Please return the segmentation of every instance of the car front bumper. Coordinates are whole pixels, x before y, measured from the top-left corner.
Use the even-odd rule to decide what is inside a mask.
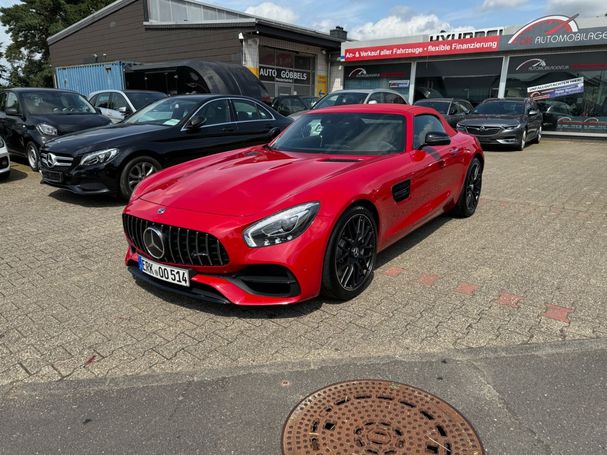
[[[167,291],[185,295],[198,300],[214,303],[228,303],[245,306],[289,305],[316,297],[320,293],[324,255],[330,229],[330,220],[325,218],[319,213],[308,229],[298,238],[282,244],[259,248],[249,248],[241,237],[244,229],[259,218],[249,217],[230,217],[189,211],[167,207],[162,214],[157,213],[161,206],[142,200],[128,205],[124,213],[149,222],[210,234],[218,239],[227,252],[230,262],[221,266],[194,266],[155,260],[146,251],[140,251],[128,237],[129,244],[125,257],[125,264],[137,280],[146,282]],[[140,255],[152,261],[190,271],[190,288],[168,283],[140,272],[138,265]]]
[[[3,174],[10,171],[10,160],[9,156],[7,152],[3,153],[0,153],[0,174]]]
[[[517,145],[521,140],[524,130],[523,126],[515,129],[506,129],[508,130],[501,129],[497,132],[492,134],[487,134],[476,132],[476,129],[472,130],[470,128],[466,128],[466,130],[459,130],[475,136],[479,141],[483,145]]]
[[[42,183],[55,187],[65,189],[77,194],[87,194],[91,195],[100,194],[118,194],[119,190],[119,176],[117,171],[109,166],[105,165],[86,167],[69,167],[69,168],[57,166],[50,168],[42,162],[40,168]]]

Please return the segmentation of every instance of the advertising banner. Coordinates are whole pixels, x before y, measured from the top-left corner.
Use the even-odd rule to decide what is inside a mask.
[[[528,87],[527,91],[530,97],[536,100],[550,99],[584,92],[584,80],[583,76],[578,78],[572,79]]]
[[[344,61],[357,61],[424,57],[433,56],[482,53],[486,52],[526,50],[530,49],[561,48],[576,46],[607,45],[607,28],[599,27],[580,29],[575,19],[579,16],[550,15],[532,21],[522,27],[514,35],[491,36],[412,43],[364,47],[346,49],[344,53]]]
[[[392,89],[400,89],[409,88],[410,84],[410,80],[393,80],[389,81],[389,88]]]

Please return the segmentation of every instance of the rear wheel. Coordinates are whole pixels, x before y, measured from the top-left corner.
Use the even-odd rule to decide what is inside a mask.
[[[37,146],[32,142],[28,142],[26,146],[26,155],[28,163],[31,169],[36,172],[39,170],[39,152]]]
[[[537,131],[537,135],[535,141],[536,144],[539,144],[541,140],[542,136],[542,127],[540,127]]]
[[[328,297],[340,300],[349,300],[360,294],[368,285],[372,279],[377,247],[377,227],[372,213],[366,208],[362,206],[355,206],[348,209],[339,220],[330,238],[324,260],[322,286],[322,293]]]
[[[121,195],[124,199],[128,199],[137,185],[145,178],[161,169],[160,163],[156,160],[148,156],[140,156],[128,162],[124,167],[121,173],[120,180],[120,191]]]
[[[468,217],[474,214],[479,202],[482,186],[482,176],[483,166],[479,158],[474,158],[471,162],[469,166],[464,184],[460,197],[453,211],[453,215],[463,218]]]

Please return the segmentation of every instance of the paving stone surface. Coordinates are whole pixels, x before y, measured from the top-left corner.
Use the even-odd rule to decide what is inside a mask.
[[[381,254],[373,283],[358,299],[340,304],[319,299],[285,308],[255,309],[206,305],[136,285],[122,263],[126,243],[121,230],[121,204],[109,198],[83,198],[39,184],[39,177],[17,163],[10,181],[0,184],[0,386],[16,383],[148,374],[159,372],[192,372],[200,368],[257,365],[288,360],[323,359],[437,351],[478,346],[503,346],[559,340],[607,337],[607,185],[607,143],[546,140],[521,152],[495,151],[487,152],[483,194],[477,213],[471,219],[438,218]]]

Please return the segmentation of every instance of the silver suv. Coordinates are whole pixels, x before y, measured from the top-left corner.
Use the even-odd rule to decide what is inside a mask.
[[[167,95],[161,92],[154,91],[134,90],[127,90],[123,91],[117,90],[104,90],[94,92],[88,95],[89,102],[113,123],[117,123],[149,104],[158,100],[166,97]]]

